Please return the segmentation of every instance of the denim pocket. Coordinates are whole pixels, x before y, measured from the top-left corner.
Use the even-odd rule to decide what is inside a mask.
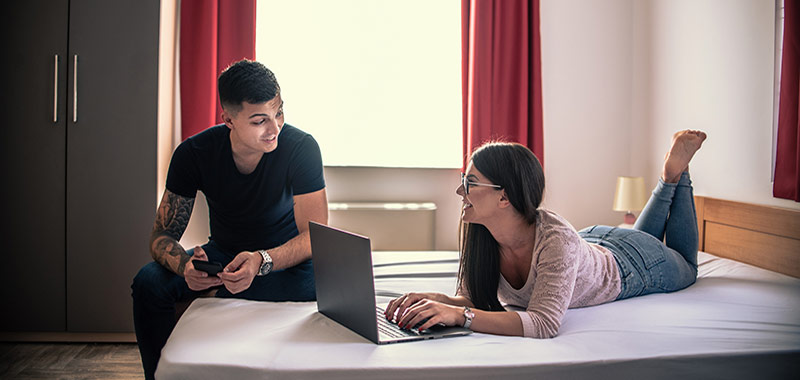
[[[632,247],[619,241],[604,240],[601,244],[612,251],[616,260],[618,265],[621,284],[620,294],[616,299],[623,299],[637,296],[642,294],[645,290],[645,281],[643,277],[643,271],[637,259],[638,255],[634,253]]]
[[[662,264],[666,261],[665,245],[653,237],[646,234],[637,234],[626,237],[625,241],[631,248],[635,250],[643,266],[642,277],[647,287],[642,294],[648,294],[665,290],[664,269]]]
[[[641,258],[645,268],[649,270],[665,261],[666,260],[663,245],[662,243],[650,235],[643,233],[639,234],[631,234],[624,237],[623,240],[628,244],[633,247]]]

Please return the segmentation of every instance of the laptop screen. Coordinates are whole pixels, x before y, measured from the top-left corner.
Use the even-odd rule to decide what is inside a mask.
[[[318,310],[323,314],[374,342],[378,342],[375,308],[376,308],[372,262],[371,247],[369,238],[357,235],[310,221],[310,238],[311,242]]]

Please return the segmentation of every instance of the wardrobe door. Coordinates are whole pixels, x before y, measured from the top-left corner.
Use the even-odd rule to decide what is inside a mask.
[[[130,283],[140,267],[150,261],[148,242],[154,218],[157,199],[156,188],[157,82],[159,14],[159,2],[155,0],[71,0],[70,5],[69,50],[69,105],[67,145],[67,253],[67,330],[74,332],[133,332]]]
[[[0,266],[0,331],[63,331],[65,327],[65,212],[65,100],[68,1],[28,0],[5,3],[0,18],[3,40],[2,67],[0,77],[2,99],[0,103],[3,121],[0,131],[0,213],[0,240],[2,247]]]

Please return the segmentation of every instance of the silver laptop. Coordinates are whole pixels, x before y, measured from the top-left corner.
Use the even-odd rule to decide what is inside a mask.
[[[383,309],[377,307],[373,275],[371,247],[369,238],[313,222],[309,222],[313,264],[315,275],[317,303],[319,312],[364,337],[377,344],[385,344],[471,334],[471,330],[461,327],[452,327],[436,326],[423,331],[401,329],[395,324],[386,320]]]

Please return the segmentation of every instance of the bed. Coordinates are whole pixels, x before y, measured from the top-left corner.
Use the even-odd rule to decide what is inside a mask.
[[[160,379],[262,379],[269,378],[292,379],[323,377],[327,379],[500,378],[544,379],[651,378],[735,379],[742,378],[794,378],[800,370],[800,211],[782,209],[697,197],[698,223],[701,233],[698,282],[690,288],[670,294],[655,294],[592,307],[568,310],[557,338],[542,340],[475,333],[469,336],[378,346],[317,312],[315,303],[267,303],[211,298],[197,299],[184,313],[163,350],[156,375]],[[373,259],[378,303],[384,303],[397,294],[409,291],[431,290],[452,293],[455,288],[457,252],[374,252]]]

